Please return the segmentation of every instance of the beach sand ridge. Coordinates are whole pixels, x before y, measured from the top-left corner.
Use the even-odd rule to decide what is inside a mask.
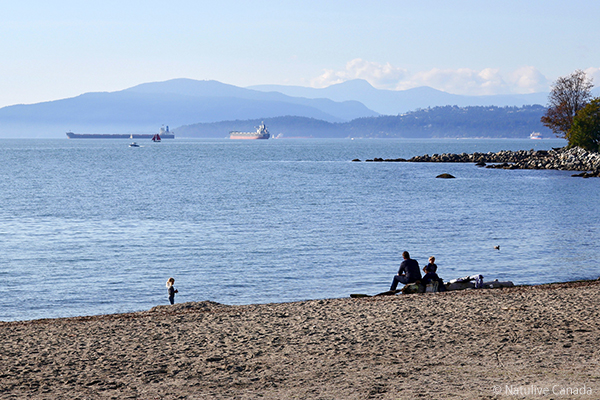
[[[576,398],[551,392],[563,389],[591,391],[580,398],[600,398],[600,371],[598,353],[600,330],[598,305],[600,281],[588,281],[553,285],[525,286],[507,289],[473,290],[353,299],[349,298],[304,301],[289,303],[231,306],[210,302],[188,303],[155,307],[148,311],[135,313],[0,323],[0,398],[53,399],[57,398],[82,399],[136,398],[143,399],[368,399],[470,399],[529,398],[525,390],[549,389],[552,398]],[[523,396],[515,396],[511,390],[522,390]]]

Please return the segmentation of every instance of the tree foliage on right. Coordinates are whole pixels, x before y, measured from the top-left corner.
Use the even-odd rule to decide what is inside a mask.
[[[569,132],[569,146],[573,147],[576,146],[592,151],[600,151],[600,98],[595,98],[583,108],[577,112],[577,114],[573,120],[573,123]]]
[[[577,70],[568,76],[558,78],[552,86],[548,101],[548,105],[546,113],[541,119],[542,123],[549,128],[559,137],[565,138],[570,141],[570,131],[577,112],[586,106],[591,98],[591,90],[593,86],[592,80],[581,70]]]

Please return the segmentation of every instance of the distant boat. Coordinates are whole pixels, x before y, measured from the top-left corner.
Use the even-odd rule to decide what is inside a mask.
[[[169,126],[166,126],[166,129],[163,127],[160,128],[160,132],[154,135],[153,134],[152,141],[155,142],[161,142],[162,138],[174,138],[174,135],[169,132]]]
[[[542,139],[541,133],[537,132],[533,132],[531,133],[529,138],[532,139],[537,140]]]
[[[263,123],[257,128],[256,132],[248,132],[230,131],[230,139],[269,139],[270,135],[263,121]]]
[[[132,142],[129,146],[130,147],[140,147],[136,142]]]

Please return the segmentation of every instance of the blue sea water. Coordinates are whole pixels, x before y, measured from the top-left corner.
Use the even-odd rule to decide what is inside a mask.
[[[447,280],[481,272],[487,279],[510,280],[517,284],[532,284],[600,277],[599,222],[600,179],[573,178],[567,171],[485,169],[468,164],[350,162],[354,159],[410,157],[423,154],[530,149],[547,149],[564,145],[561,140],[279,140],[257,141],[210,140],[166,140],[158,144],[144,142],[140,148],[130,148],[124,140],[4,140],[0,141],[0,280],[0,320],[9,321],[137,311],[168,303],[165,281],[174,276],[178,302],[211,300],[229,305],[346,297],[351,293],[373,294],[387,290],[405,249],[424,266],[429,255],[436,255],[440,276]],[[456,179],[434,179],[440,173],[451,173]]]

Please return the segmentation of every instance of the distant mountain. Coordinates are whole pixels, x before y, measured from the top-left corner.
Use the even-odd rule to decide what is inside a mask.
[[[268,118],[264,121],[272,135],[284,138],[299,137],[328,138],[528,138],[532,132],[540,132],[544,137],[553,138],[552,132],[541,124],[540,119],[547,109],[539,105],[518,107],[502,107],[488,106],[466,107],[448,106],[423,109],[401,115],[387,115],[376,117],[359,118],[348,122],[334,123],[303,117],[282,117]],[[224,138],[230,130],[252,131],[262,121],[258,120],[238,121],[240,120],[187,125],[176,128],[177,137],[204,138]]]
[[[215,98],[240,99],[270,103],[281,103],[298,105],[317,109],[323,114],[328,114],[329,118],[320,118],[333,122],[349,121],[356,118],[379,115],[378,113],[370,110],[358,101],[352,100],[335,101],[327,98],[306,98],[277,93],[271,93],[243,88],[215,81],[200,81],[188,79],[176,79],[165,82],[146,83],[124,90],[124,92],[129,92],[160,95],[164,94],[183,95],[196,97]],[[288,115],[279,112],[275,112],[279,115]]]
[[[225,120],[267,118],[285,115],[302,116],[332,122],[341,122],[360,117],[379,115],[356,101],[337,102],[327,99],[296,98],[278,93],[268,93],[242,88],[213,81],[199,81],[187,79],[176,79],[169,81],[143,84],[117,92],[87,93],[76,97],[37,104],[8,106],[0,109],[0,137],[64,137],[67,130],[84,133],[154,133],[164,124],[176,126],[202,122],[213,122]]]
[[[428,87],[421,87],[400,91],[376,89],[365,80],[356,79],[318,89],[298,86],[264,85],[250,86],[249,89],[271,92],[277,92],[293,96],[309,98],[327,98],[337,101],[357,100],[370,109],[385,115],[395,115],[430,107],[453,105],[461,107],[474,106],[519,106],[538,104],[543,105],[547,103],[548,93],[538,93],[518,95],[467,96],[451,94]]]

